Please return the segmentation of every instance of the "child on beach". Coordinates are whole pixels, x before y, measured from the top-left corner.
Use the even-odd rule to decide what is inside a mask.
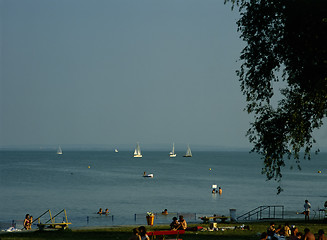
[[[26,214],[25,218],[23,223],[24,229],[28,230],[31,229],[30,215],[28,214]]]
[[[31,228],[33,221],[33,216],[30,215],[29,224],[29,229],[32,229],[32,226]]]

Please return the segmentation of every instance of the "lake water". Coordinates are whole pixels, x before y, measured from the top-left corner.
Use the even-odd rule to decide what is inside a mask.
[[[177,158],[169,158],[168,153],[157,151],[149,152],[143,151],[143,158],[132,158],[132,152],[90,151],[64,151],[63,156],[51,151],[0,151],[0,221],[22,220],[27,212],[36,217],[49,209],[54,214],[65,208],[73,227],[100,225],[116,225],[145,224],[145,213],[149,211],[154,212],[160,212],[164,209],[176,213],[196,213],[195,221],[199,216],[216,214],[229,215],[230,209],[236,209],[236,215],[239,216],[259,206],[266,205],[284,205],[286,217],[304,217],[295,213],[303,210],[304,199],[308,199],[312,205],[312,216],[318,217],[318,209],[322,207],[327,198],[325,190],[327,175],[327,153],[322,153],[313,157],[311,161],[302,161],[302,171],[284,169],[282,184],[284,190],[280,195],[276,194],[277,183],[270,181],[266,181],[265,176],[261,174],[262,162],[258,155],[245,152],[193,152],[193,158],[183,158],[181,152],[177,152]],[[222,195],[211,193],[213,183],[224,189]],[[95,213],[100,208],[109,208],[110,216],[100,216]],[[171,214],[165,218],[158,219],[155,223],[171,221]],[[154,178],[142,178],[144,171],[154,174]]]

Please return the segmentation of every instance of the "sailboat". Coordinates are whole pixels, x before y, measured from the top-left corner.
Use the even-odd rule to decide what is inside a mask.
[[[171,158],[174,157],[176,157],[174,144],[173,142],[173,146],[172,150],[169,155]]]
[[[192,157],[192,153],[190,148],[189,145],[188,145],[186,153],[183,157]]]
[[[142,157],[141,150],[139,144],[138,142],[134,152],[134,157],[141,158]]]
[[[63,153],[61,147],[59,146],[57,150],[57,154],[60,155],[64,154]]]

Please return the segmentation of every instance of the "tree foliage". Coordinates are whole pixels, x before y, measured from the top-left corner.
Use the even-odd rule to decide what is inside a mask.
[[[281,169],[285,166],[285,159],[295,158],[299,168],[300,152],[304,152],[303,159],[310,159],[310,153],[315,141],[312,134],[314,130],[322,126],[322,120],[327,114],[327,0],[230,0],[233,7],[238,6],[241,16],[237,23],[241,37],[247,44],[241,53],[240,59],[242,63],[241,67],[237,73],[239,77],[242,91],[246,98],[247,103],[246,110],[255,116],[247,135],[254,146],[252,151],[259,153],[264,161],[263,174],[266,174],[268,180],[273,179],[280,181],[282,177]],[[277,103],[272,101],[276,93],[274,86],[278,82],[282,82],[283,86],[280,90],[280,97]],[[278,186],[278,193],[283,189]]]

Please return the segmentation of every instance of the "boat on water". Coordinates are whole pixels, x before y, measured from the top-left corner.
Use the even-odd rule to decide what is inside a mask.
[[[154,176],[154,174],[150,173],[151,174],[146,174],[146,172],[144,172],[143,177],[149,178],[153,178]]]
[[[57,154],[60,155],[64,154],[63,153],[61,147],[59,146],[57,150]]]
[[[142,158],[141,150],[139,144],[138,142],[134,152],[134,157],[137,158]]]
[[[152,178],[155,176],[152,174],[146,174],[148,175],[144,175],[143,177]]]
[[[176,157],[174,144],[173,142],[173,146],[172,150],[169,155],[171,158]]]
[[[114,152],[117,153],[118,153],[118,149],[115,149]]]
[[[186,153],[183,157],[192,157],[192,153],[190,148],[189,145],[188,145]]]

